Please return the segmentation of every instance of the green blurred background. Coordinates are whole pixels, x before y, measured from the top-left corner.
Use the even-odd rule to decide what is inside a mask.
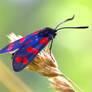
[[[64,24],[61,26],[83,26],[88,25],[90,29],[76,29],[69,29],[61,31],[59,31],[57,36],[54,41],[53,48],[53,53],[59,65],[60,70],[69,77],[77,84],[78,84],[80,88],[82,88],[84,92],[92,92],[92,25],[92,1],[90,0],[1,0],[0,3],[0,48],[1,48],[8,44],[9,39],[5,36],[13,32],[16,34],[23,35],[27,35],[39,29],[46,27],[50,27],[55,28],[57,24],[66,19],[72,17],[75,13],[75,18],[74,20]],[[48,80],[34,72],[30,72],[25,70],[22,71],[17,73],[13,71],[11,63],[12,62],[10,54],[3,54],[5,55],[0,55],[0,92],[55,92],[54,89],[50,88]],[[29,91],[23,91],[24,89]],[[20,89],[21,90],[17,90],[15,89]],[[19,88],[16,87],[18,86]]]

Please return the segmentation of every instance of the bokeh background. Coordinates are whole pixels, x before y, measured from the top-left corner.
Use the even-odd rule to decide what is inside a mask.
[[[54,41],[53,48],[53,53],[56,59],[59,66],[60,70],[70,78],[77,84],[78,84],[80,88],[82,88],[84,92],[92,92],[92,25],[92,1],[90,0],[1,0],[0,3],[0,48],[2,48],[9,43],[9,38],[8,40],[6,36],[12,32],[16,34],[22,35],[27,35],[39,29],[46,27],[50,27],[55,28],[58,23],[66,19],[72,17],[75,13],[75,19],[62,25],[63,26],[83,26],[87,25],[90,27],[87,29],[64,29],[63,31],[59,31],[57,36]],[[3,54],[5,55],[0,55],[0,92],[55,92],[54,89],[50,88],[48,80],[34,72],[30,72],[25,70],[22,71],[17,73],[13,71],[11,63],[12,62],[10,54]]]

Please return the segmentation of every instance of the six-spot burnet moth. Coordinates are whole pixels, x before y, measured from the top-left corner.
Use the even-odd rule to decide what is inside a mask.
[[[13,61],[12,63],[14,71],[16,72],[20,71],[26,67],[35,57],[51,40],[50,51],[52,47],[53,39],[54,39],[56,35],[58,30],[65,29],[69,28],[82,29],[88,28],[88,26],[76,27],[66,27],[58,28],[59,26],[65,22],[66,22],[73,19],[74,17],[74,16],[71,18],[67,19],[64,21],[58,24],[55,29],[53,29],[49,27],[44,28],[40,30],[37,30],[36,32],[29,34],[31,35],[24,36],[24,37],[20,39],[15,41],[7,46],[1,50],[0,49],[0,54],[1,54],[14,51],[16,50],[18,51],[14,52],[12,57]]]

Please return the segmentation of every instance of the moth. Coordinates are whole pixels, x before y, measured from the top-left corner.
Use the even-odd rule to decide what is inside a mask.
[[[13,61],[12,63],[13,69],[16,73],[17,72],[18,72],[24,69],[28,64],[32,62],[32,61],[39,52],[51,41],[50,48],[49,48],[51,52],[53,41],[53,40],[57,34],[58,30],[65,29],[69,28],[82,29],[88,28],[88,26],[76,27],[65,27],[59,28],[60,25],[64,23],[73,19],[74,17],[74,16],[71,18],[67,19],[64,21],[60,23],[56,26],[57,27],[53,29],[53,28],[48,27],[38,30],[35,32],[23,37],[23,38],[20,39],[15,41],[12,43],[8,45],[1,50],[0,49],[0,54],[11,52],[16,50],[15,54],[14,52],[12,57]]]

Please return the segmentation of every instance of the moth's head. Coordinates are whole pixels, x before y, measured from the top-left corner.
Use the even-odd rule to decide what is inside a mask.
[[[56,35],[56,31],[58,30],[48,27],[44,27],[46,28],[41,29],[40,34],[45,35],[43,36],[47,36],[51,34],[54,36]]]

